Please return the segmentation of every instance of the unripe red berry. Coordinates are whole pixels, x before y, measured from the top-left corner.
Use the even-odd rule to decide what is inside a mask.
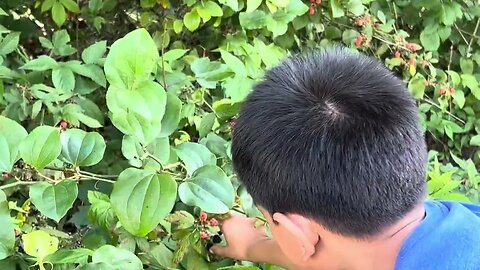
[[[317,5],[321,5],[322,1],[323,0],[315,0],[315,2]]]
[[[456,89],[452,87],[450,87],[449,90],[450,90],[450,94],[454,94],[456,91]]]
[[[199,217],[199,219],[202,223],[203,222],[207,221],[208,217],[207,213],[203,212],[202,212]]]
[[[369,15],[365,15],[364,18],[367,23],[370,23],[371,21],[371,16]]]
[[[415,59],[411,58],[410,58],[408,62],[409,65],[415,65]]]
[[[237,123],[236,119],[232,119],[229,123],[230,128],[233,129],[235,128]]]
[[[211,226],[218,226],[219,223],[217,219],[213,218],[211,218],[209,222]]]
[[[365,22],[363,18],[361,17],[360,17],[356,19],[356,25],[361,27],[362,26],[366,23]]]
[[[68,126],[68,123],[66,121],[62,120],[59,125],[61,129],[62,130],[66,130]]]
[[[314,15],[315,13],[315,8],[313,5],[309,7],[309,15]]]
[[[440,95],[444,95],[446,93],[446,89],[444,88],[440,88],[438,91]]]
[[[396,59],[397,58],[400,58],[401,57],[401,53],[399,51],[395,51],[394,55]]]
[[[355,40],[355,44],[358,48],[362,43],[363,41],[363,37],[360,35],[358,35]]]
[[[200,237],[203,241],[204,240],[208,239],[209,236],[207,232],[203,231],[201,232],[200,233]]]

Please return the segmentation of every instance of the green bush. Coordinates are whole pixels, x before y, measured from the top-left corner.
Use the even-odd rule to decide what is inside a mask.
[[[210,218],[221,220],[231,210],[262,218],[232,170],[230,151],[230,132],[235,126],[235,116],[251,88],[267,69],[278,63],[289,53],[340,43],[378,58],[402,78],[417,100],[429,148],[429,197],[433,199],[450,199],[478,202],[480,177],[478,173],[480,137],[480,59],[479,42],[480,8],[474,0],[314,0],[308,3],[301,0],[184,0],[180,1],[158,0],[5,0],[0,3],[0,169],[3,177],[0,188],[0,269],[69,269],[277,269],[273,266],[217,258],[206,253],[206,233],[215,234],[219,228]]]

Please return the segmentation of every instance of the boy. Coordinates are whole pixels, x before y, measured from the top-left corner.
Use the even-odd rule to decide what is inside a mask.
[[[426,175],[427,153],[415,103],[403,83],[375,59],[340,48],[333,48],[319,52],[291,57],[267,73],[263,81],[258,84],[248,98],[239,116],[233,136],[232,148],[233,164],[239,177],[267,219],[273,237],[268,239],[263,228],[255,228],[253,220],[235,216],[224,223],[223,229],[228,245],[224,247],[214,246],[211,251],[216,254],[243,260],[276,264],[290,269],[355,270],[468,269],[480,269],[480,207],[456,202],[440,202],[426,201]]]

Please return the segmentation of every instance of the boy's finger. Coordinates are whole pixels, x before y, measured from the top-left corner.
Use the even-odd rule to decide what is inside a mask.
[[[211,247],[209,251],[214,254],[224,257],[230,257],[229,254],[229,248],[224,246],[217,245],[213,245],[215,246]]]

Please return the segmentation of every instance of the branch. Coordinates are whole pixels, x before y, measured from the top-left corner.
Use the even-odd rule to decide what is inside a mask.
[[[0,186],[0,190],[6,189],[18,186],[25,185],[31,185],[36,183],[38,182],[30,182],[22,181],[18,181],[16,182],[15,182],[8,184]]]
[[[469,43],[468,44],[467,53],[467,57],[468,59],[471,55],[470,53],[472,44],[476,34],[480,25],[480,17],[477,21],[474,31]]]

